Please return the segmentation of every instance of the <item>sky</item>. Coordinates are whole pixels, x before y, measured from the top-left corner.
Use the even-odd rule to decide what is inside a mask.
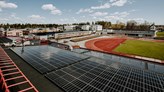
[[[119,21],[122,22],[126,22],[130,20],[134,20],[142,24],[145,20],[146,21],[157,24],[158,25],[163,25],[164,23],[164,11],[163,13],[164,5],[164,0],[0,0],[0,23],[36,23],[41,24],[54,23],[58,24],[75,23],[85,22],[100,21],[110,21],[113,23],[115,23]]]

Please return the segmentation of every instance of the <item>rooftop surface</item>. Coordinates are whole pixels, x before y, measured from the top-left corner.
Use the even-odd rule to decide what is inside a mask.
[[[75,49],[72,51],[86,55],[92,56],[103,59],[104,60],[111,61],[115,61],[125,64],[139,68],[144,70],[148,70],[160,73],[164,73],[164,68],[163,64],[160,64],[149,61],[149,62],[144,60],[131,58],[118,55],[104,53],[99,51],[95,51],[87,49],[86,49],[80,48],[82,49]]]
[[[24,74],[31,82],[38,90],[40,92],[52,92],[52,90],[55,92],[64,92],[60,89],[47,79],[41,74],[27,63],[21,58],[19,56],[9,49],[5,49],[5,50],[10,57],[20,69]]]
[[[49,46],[30,46],[28,47],[23,47],[25,48],[17,47],[11,50],[15,51],[13,52],[7,48],[6,51],[13,60],[24,73],[27,77],[39,91],[46,92],[55,91],[59,92],[60,91],[66,91],[70,92],[85,91],[89,92],[94,91],[102,91],[106,92],[113,91],[121,91],[125,92],[130,91],[148,91],[163,92],[164,90],[164,73],[150,70],[137,67],[126,63],[118,62],[120,60],[114,59],[116,60],[104,59],[104,60],[97,57],[85,55],[83,54],[79,54],[75,52],[71,52],[53,47]],[[154,64],[157,68],[156,64]],[[162,67],[164,66],[159,66]]]

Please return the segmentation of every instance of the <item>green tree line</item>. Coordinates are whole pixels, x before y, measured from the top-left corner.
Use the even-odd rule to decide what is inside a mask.
[[[128,23],[119,22],[118,20],[115,24],[113,24],[109,21],[98,21],[90,23],[90,22],[74,23],[71,25],[80,25],[78,26],[87,25],[91,25],[98,24],[103,26],[103,29],[107,29],[122,30],[132,30],[130,31],[135,30],[142,31],[146,31],[150,29],[150,25],[153,25],[150,23],[145,21],[144,23],[140,23],[140,24],[133,20],[130,21],[126,22]],[[55,27],[55,28],[59,26],[68,25],[70,24],[65,24],[61,25],[57,24],[32,24],[28,23],[24,24],[10,24],[6,23],[8,24],[0,24],[0,28],[8,29],[9,28],[23,29],[26,28],[43,28],[47,27],[50,28]]]

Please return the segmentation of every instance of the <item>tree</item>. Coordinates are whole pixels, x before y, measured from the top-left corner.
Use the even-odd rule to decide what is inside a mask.
[[[103,26],[103,29],[109,29],[111,26],[111,22],[103,21],[98,21],[95,23]]]
[[[131,20],[127,22],[127,24],[126,29],[129,30],[135,30],[136,25],[137,27],[137,22],[135,20]]]

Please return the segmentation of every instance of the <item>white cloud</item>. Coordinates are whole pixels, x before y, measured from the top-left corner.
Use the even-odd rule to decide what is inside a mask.
[[[117,12],[113,13],[108,16],[104,17],[107,19],[112,20],[122,20],[127,17],[130,13],[125,11],[126,12]]]
[[[93,16],[105,16],[109,14],[106,12],[96,12],[90,15]]]
[[[0,18],[0,23],[23,23],[24,21],[24,20],[16,15],[16,13],[12,13],[7,16],[3,17]]]
[[[50,13],[56,15],[61,15],[62,14],[61,10],[57,9],[53,4],[44,4],[42,7],[43,10],[47,10],[52,12]]]
[[[130,13],[125,11],[126,12],[116,12],[110,15],[114,16],[118,16],[123,18],[128,16]]]
[[[142,18],[134,18],[132,19],[128,19],[128,21],[133,20],[137,21],[138,22],[142,22],[146,21]]]
[[[4,21],[2,22],[7,21],[10,19],[6,18],[0,18],[0,21]]]
[[[62,13],[60,10],[56,9],[52,11],[51,10],[51,14],[57,15],[61,15]]]
[[[64,19],[60,19],[60,21],[65,22],[63,21],[68,21],[70,19],[65,18]]]
[[[114,0],[116,1],[111,4],[113,6],[123,6],[129,1],[127,0],[116,0],[118,1]]]
[[[51,11],[57,8],[51,4],[46,4],[42,6],[42,9],[47,10],[51,10]]]
[[[105,3],[105,4],[98,6],[92,6],[91,9],[106,9],[111,7],[110,3]]]
[[[0,1],[0,10],[1,12],[4,7],[4,9],[7,8],[14,9],[18,7],[16,4],[12,3],[8,3],[5,1]]]
[[[76,21],[78,20],[74,17],[72,17],[73,21],[77,22]]]
[[[74,17],[69,18],[71,19],[65,18],[60,19],[61,22],[65,22],[65,23],[69,21],[70,21],[74,22],[72,21],[76,22],[78,20]]]
[[[39,15],[32,15],[30,16],[29,17],[29,18],[34,19],[43,19],[45,18]]]
[[[122,20],[124,19],[118,16],[113,16],[111,15],[109,16],[104,17],[109,20]]]
[[[18,17],[17,18],[16,13],[12,13],[10,17],[9,18],[11,19],[20,20],[22,19]]]
[[[91,9],[87,9],[89,8],[85,9],[81,8],[77,13],[76,11],[76,14],[85,13],[92,13],[94,11]]]
[[[116,1],[118,0],[110,0],[111,3]]]
[[[118,7],[123,6],[127,3],[128,3],[128,0],[111,0],[99,6],[92,6],[91,9],[107,9],[112,7],[113,6],[120,6]]]

